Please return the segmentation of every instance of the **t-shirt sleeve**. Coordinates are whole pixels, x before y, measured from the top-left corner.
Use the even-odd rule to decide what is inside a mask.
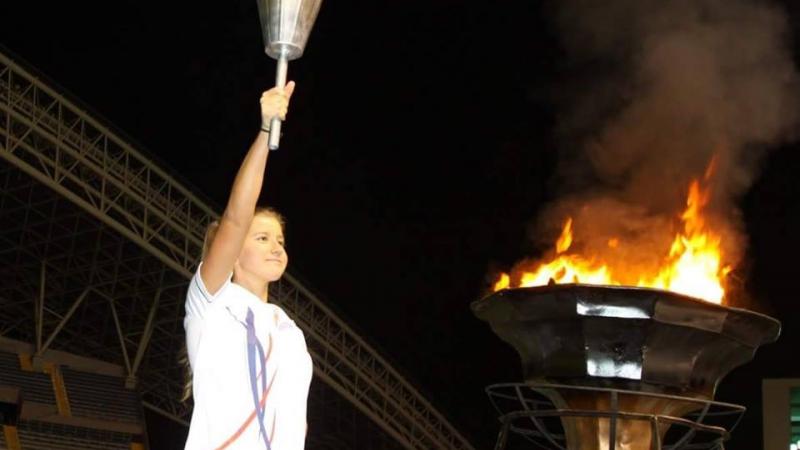
[[[185,307],[186,309],[186,318],[203,318],[207,309],[231,283],[231,276],[229,276],[221,287],[217,291],[213,296],[206,287],[201,275],[200,269],[202,266],[202,261],[191,280],[188,288]]]
[[[223,291],[229,287],[231,283],[231,278],[230,276],[215,294],[211,295],[203,282],[200,271],[201,262],[188,287],[185,306],[186,315],[184,319],[184,326],[186,334],[187,349],[190,363],[194,368],[196,354],[200,343],[205,315],[208,309],[215,300],[219,298]]]

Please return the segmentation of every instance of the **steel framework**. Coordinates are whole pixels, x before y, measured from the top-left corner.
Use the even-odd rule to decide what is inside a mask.
[[[183,304],[186,286],[197,264],[205,228],[219,213],[137,150],[118,132],[100,122],[18,62],[0,52],[0,261],[0,334],[35,343],[38,355],[50,348],[60,348],[115,362],[125,367],[129,381],[142,392],[146,407],[186,425],[192,407],[179,401],[184,377],[176,356],[183,343]],[[473,449],[469,442],[382,357],[288,272],[270,293],[272,300],[283,306],[304,331],[314,363],[315,376],[372,421],[403,449]]]

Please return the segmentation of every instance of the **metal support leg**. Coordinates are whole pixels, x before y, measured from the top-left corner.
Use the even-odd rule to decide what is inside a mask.
[[[504,450],[507,444],[508,437],[510,428],[510,421],[504,421],[500,431],[498,437],[494,450]]]

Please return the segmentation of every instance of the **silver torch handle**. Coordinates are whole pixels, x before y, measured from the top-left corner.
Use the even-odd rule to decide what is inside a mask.
[[[270,124],[270,128],[268,145],[270,150],[277,150],[279,147],[282,121],[277,117],[272,117]],[[277,61],[276,76],[276,87],[281,88],[285,87],[286,83],[288,64],[288,60],[285,52],[282,52]]]

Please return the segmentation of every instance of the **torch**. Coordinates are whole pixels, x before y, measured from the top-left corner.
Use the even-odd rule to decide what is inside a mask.
[[[266,54],[277,60],[276,77],[276,87],[283,88],[286,83],[287,70],[289,61],[297,59],[302,56],[308,37],[316,19],[322,0],[257,0]],[[280,118],[273,118],[270,123],[269,144],[269,150],[276,150],[279,146],[281,122]]]

